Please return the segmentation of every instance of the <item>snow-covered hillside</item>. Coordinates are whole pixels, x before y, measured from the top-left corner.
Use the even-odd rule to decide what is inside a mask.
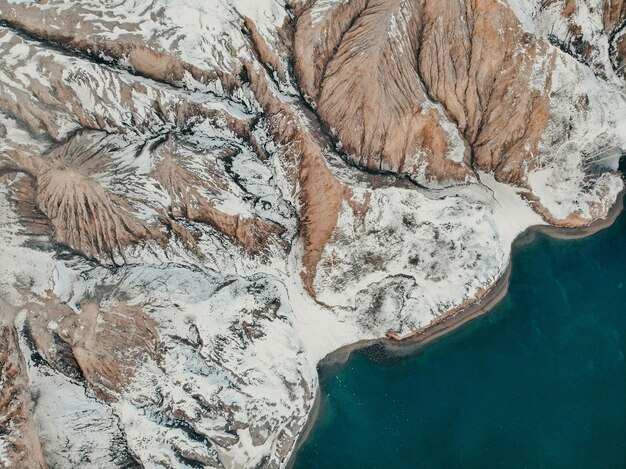
[[[523,1],[401,0],[258,0],[46,1],[0,0],[0,333],[0,421],[0,467],[159,467],[286,468],[312,409],[318,389],[317,362],[336,349],[362,340],[411,335],[485,297],[507,269],[513,240],[528,227],[541,224],[580,228],[606,217],[625,184],[616,169],[626,142],[626,86],[624,79],[626,3],[604,0]]]

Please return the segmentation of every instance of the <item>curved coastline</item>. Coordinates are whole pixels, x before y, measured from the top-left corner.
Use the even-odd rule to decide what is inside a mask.
[[[472,320],[488,313],[505,297],[508,292],[512,267],[511,257],[503,274],[487,291],[483,296],[476,301],[472,300],[468,305],[443,315],[431,324],[406,336],[398,337],[391,335],[382,338],[363,340],[345,346],[331,352],[318,362],[317,368],[339,365],[346,363],[352,352],[370,347],[375,345],[382,346],[387,353],[394,356],[406,356],[412,354],[419,348],[435,340],[453,332],[461,326]],[[617,219],[624,209],[624,201],[626,197],[626,187],[619,194],[615,202],[605,217],[596,221],[585,227],[571,228],[546,225],[537,225],[529,227],[516,238],[512,244],[512,250],[531,243],[535,238],[537,234],[544,234],[557,239],[568,240],[585,238],[611,226]],[[318,386],[314,402],[306,424],[299,436],[286,466],[287,469],[292,469],[300,449],[303,444],[308,438],[318,418],[321,400],[321,387]]]

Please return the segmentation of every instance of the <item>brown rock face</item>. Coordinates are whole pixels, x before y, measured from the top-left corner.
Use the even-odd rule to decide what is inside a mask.
[[[552,59],[546,44],[525,34],[511,10],[496,0],[466,1],[410,1],[393,1],[347,2],[325,9],[312,6],[299,18],[296,36],[296,62],[302,90],[316,108],[323,121],[334,130],[349,158],[361,166],[371,169],[384,169],[417,178],[420,170],[425,170],[426,179],[463,181],[470,173],[469,162],[485,170],[495,170],[500,180],[521,181],[521,162],[537,150],[538,141],[547,124],[549,105],[547,95]],[[450,144],[458,139],[462,157],[452,160]],[[434,105],[432,101],[443,105],[443,109]],[[456,125],[445,125],[449,119]]]
[[[38,177],[37,205],[50,219],[54,227],[56,237],[60,242],[84,253],[90,257],[103,258],[123,252],[123,247],[148,237],[149,230],[131,215],[122,200],[106,192],[95,182],[87,176],[67,168],[49,169]]]
[[[282,227],[274,223],[256,218],[227,213],[215,207],[210,198],[216,198],[220,191],[225,189],[223,181],[216,177],[215,179],[204,178],[184,166],[182,159],[177,158],[175,144],[169,140],[156,151],[156,157],[161,158],[153,174],[155,178],[168,192],[172,201],[170,213],[174,216],[210,225],[236,242],[252,254],[260,253],[271,245],[280,244],[280,237],[285,231]],[[210,174],[218,171],[217,168],[210,168]]]
[[[32,416],[32,403],[28,386],[28,378],[23,358],[19,350],[17,335],[13,327],[0,324],[0,441],[3,445],[3,450],[14,468],[24,468],[43,469],[48,467],[45,461],[37,432]]]
[[[234,88],[237,84],[236,78],[226,71],[208,71],[183,61],[152,44],[143,44],[143,38],[138,32],[137,24],[115,24],[126,30],[126,34],[116,42],[97,37],[98,30],[77,30],[72,15],[62,15],[56,28],[46,28],[46,12],[35,7],[6,5],[2,11],[3,20],[16,28],[42,39],[59,43],[93,57],[101,58],[106,56],[108,60],[126,64],[138,74],[160,81],[181,83],[187,73],[200,83],[206,83],[217,78],[228,88]],[[80,5],[76,5],[77,10],[84,14],[89,12],[88,7],[84,8]],[[156,14],[152,19],[157,20]]]
[[[549,72],[553,65],[545,44],[528,36],[522,32],[514,15],[505,5],[496,1],[461,2],[452,0],[441,2],[426,2],[424,16],[425,25],[422,36],[422,48],[419,55],[425,83],[432,93],[451,113],[473,150],[476,165],[485,170],[494,170],[501,180],[519,180],[521,175],[514,173],[520,170],[522,161],[537,151],[537,144],[547,124],[549,102],[546,93],[549,83]],[[533,77],[533,69],[536,65],[546,68],[538,77]],[[534,78],[540,82],[534,86],[528,81]]]
[[[610,34],[614,33],[619,29],[623,29],[626,21],[626,1],[622,0],[605,0],[603,3],[603,20],[605,31]]]
[[[343,3],[328,10],[321,20],[313,6],[298,21],[296,40],[296,62],[303,92],[315,106],[321,118],[333,131],[351,160],[368,169],[390,171],[407,175],[422,183],[432,177],[442,180],[464,181],[469,172],[461,160],[469,158],[461,138],[456,136],[458,148],[450,149],[450,134],[456,133],[456,129],[447,132],[441,123],[445,118],[441,109],[427,104],[427,94],[419,75],[416,52],[418,48],[420,7],[417,3],[404,1],[358,1]],[[452,151],[457,151],[457,162],[447,157]]]
[[[340,183],[327,165],[322,150],[324,145],[304,124],[305,116],[300,116],[271,92],[269,81],[266,74],[249,64],[248,73],[253,91],[269,118],[270,128],[276,140],[284,146],[284,155],[291,169],[292,186],[301,188],[298,195],[301,213],[301,227],[304,251],[302,260],[303,268],[301,275],[306,289],[314,297],[313,283],[318,263],[324,248],[332,236],[343,200],[349,197],[349,189]]]
[[[79,315],[66,306],[59,304],[56,298],[52,295],[47,298],[42,298],[40,303],[30,303],[29,308],[28,324],[32,338],[40,351],[49,362],[63,373],[72,377],[81,377],[88,381],[100,398],[110,402],[130,384],[137,367],[148,360],[156,360],[158,356],[158,335],[155,322],[143,312],[141,306],[132,306],[121,302],[111,307],[103,308],[93,303],[84,303]]]
[[[112,259],[118,255],[124,256],[124,248],[141,240],[162,239],[162,235],[157,230],[146,226],[135,217],[127,201],[103,188],[92,175],[107,169],[111,163],[108,159],[108,148],[106,138],[94,142],[85,134],[80,133],[75,135],[66,143],[39,160],[36,170],[36,180],[35,201],[37,206],[49,219],[54,229],[55,236],[59,242],[81,252],[90,257],[102,260]]]

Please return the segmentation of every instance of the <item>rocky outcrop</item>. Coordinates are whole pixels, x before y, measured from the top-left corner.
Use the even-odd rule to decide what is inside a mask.
[[[349,190],[338,181],[326,164],[323,154],[323,144],[304,126],[304,119],[273,94],[269,80],[263,72],[249,65],[248,71],[253,91],[264,111],[269,117],[270,130],[278,143],[284,145],[284,155],[289,166],[291,183],[294,187],[299,188],[298,200],[299,204],[303,244],[302,262],[303,266],[301,277],[308,292],[314,297],[313,283],[324,246],[328,243],[335,228],[342,202],[349,194]]]
[[[486,171],[494,171],[498,180],[521,184],[527,164],[538,151],[538,144],[547,127],[550,108],[549,93],[551,72],[554,67],[554,54],[541,39],[534,38],[523,32],[513,12],[502,3],[494,1],[483,1],[474,3],[446,2],[425,2],[424,23],[419,61],[426,85],[434,97],[447,108],[472,148],[475,166]]]
[[[469,166],[495,172],[499,179],[520,183],[523,179],[524,163],[531,159],[546,128],[550,109],[548,93],[554,54],[541,39],[534,38],[523,31],[515,15],[506,5],[496,1],[465,2],[451,1],[407,2],[403,1],[338,3],[329,7],[323,2],[314,3],[299,19],[296,36],[296,62],[302,90],[336,137],[343,151],[356,163],[369,169],[386,170],[408,175],[417,182],[425,184],[429,181],[465,181],[472,172]]]
[[[3,324],[0,327],[0,464],[5,467],[44,469],[48,467],[44,457],[32,414],[33,403],[31,399],[26,365],[21,354],[18,343],[17,335],[13,327]]]
[[[109,195],[89,177],[68,168],[53,168],[47,170],[38,176],[37,204],[44,214],[49,217],[54,227],[55,235],[58,241],[91,257],[100,258],[112,257],[123,252],[125,246],[148,238],[149,229],[142,225],[128,210],[123,201],[116,197]]]
[[[118,27],[124,32],[115,40],[100,36],[100,27],[78,29],[75,21],[76,17],[92,13],[89,5],[76,4],[72,15],[59,15],[57,27],[51,28],[46,25],[46,11],[26,4],[16,5],[6,4],[1,6],[2,20],[13,28],[39,39],[56,43],[95,59],[127,67],[138,74],[161,82],[183,84],[187,74],[199,83],[206,85],[217,79],[232,91],[239,84],[234,74],[227,70],[208,70],[200,68],[169,54],[155,41],[145,42],[145,38],[140,32],[139,25],[134,23],[120,23],[113,17],[104,21],[105,28]],[[168,21],[163,11],[157,11],[150,15],[149,22]]]
[[[92,175],[112,168],[108,153],[110,149],[106,138],[92,140],[90,136],[78,133],[74,135],[70,140],[42,158],[23,159],[19,157],[15,159],[20,169],[30,174],[35,179],[33,197],[32,201],[39,211],[49,220],[57,241],[90,257],[106,261],[114,261],[117,256],[124,257],[124,248],[139,241],[162,240],[163,236],[158,230],[144,225],[133,215],[130,205],[122,198],[105,190]],[[23,193],[17,200],[22,203],[28,203],[31,194]]]
[[[580,62],[593,68],[594,72],[604,79],[611,80],[615,78],[623,80],[624,76],[619,63],[624,58],[618,47],[619,38],[623,33],[626,10],[624,1],[602,0],[593,3],[570,0],[554,0],[539,2],[525,0],[520,2],[512,2],[511,5],[520,16],[528,17],[525,26],[532,32],[541,34],[555,46]]]
[[[613,52],[612,59],[614,68],[619,75],[622,79],[626,80],[626,30],[624,30],[616,35],[612,44]]]
[[[157,164],[154,173],[155,178],[167,191],[171,199],[170,214],[175,217],[183,217],[191,221],[208,224],[235,241],[251,253],[260,253],[271,245],[280,245],[282,241],[280,237],[286,230],[280,225],[251,216],[247,218],[237,214],[230,214],[216,208],[210,198],[219,199],[219,193],[226,189],[224,182],[217,177],[205,179],[190,169],[184,167],[184,163],[176,158],[174,144],[169,140],[164,145],[160,146],[155,154],[156,158],[163,158]],[[211,168],[211,174],[219,168]]]
[[[468,176],[469,151],[457,130],[448,120],[443,110],[428,100],[427,93],[419,74],[416,53],[419,47],[420,9],[417,2],[391,1],[338,3],[328,8],[325,3],[315,4],[299,18],[296,35],[296,63],[303,94],[307,97],[351,161],[365,168],[378,171],[390,171],[405,175],[425,186],[433,179],[439,181],[464,181]]]
[[[83,379],[90,384],[97,396],[106,401],[116,400],[120,393],[131,385],[133,378],[141,363],[157,360],[159,355],[159,342],[156,322],[142,312],[140,307],[122,303],[115,304],[105,309],[94,303],[84,303],[78,313],[59,303],[57,298],[50,294],[38,302],[29,304],[28,329],[32,339],[47,361],[69,377]]]

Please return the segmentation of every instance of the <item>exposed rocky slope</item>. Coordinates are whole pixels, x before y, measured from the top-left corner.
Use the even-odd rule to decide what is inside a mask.
[[[311,410],[318,387],[316,363],[333,350],[362,339],[411,334],[483,297],[506,270],[513,238],[532,224],[584,227],[605,216],[624,185],[616,170],[626,142],[626,2],[602,0],[376,0],[112,2],[51,0],[43,3],[0,0],[0,305],[0,467],[286,467]]]

